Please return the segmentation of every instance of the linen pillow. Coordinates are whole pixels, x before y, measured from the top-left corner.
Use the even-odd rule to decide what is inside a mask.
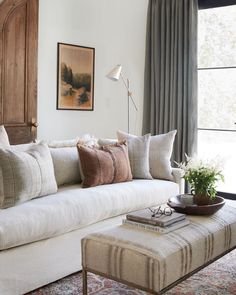
[[[87,134],[85,134],[81,137],[77,137],[73,139],[63,140],[44,141],[42,142],[46,144],[51,148],[55,148],[72,147],[76,147],[79,142],[82,144],[82,143],[87,146],[94,147],[94,146],[97,147],[97,140],[93,135]]]
[[[81,182],[81,179],[79,165],[79,156],[78,152],[77,147],[65,147],[63,148],[50,148],[50,152],[52,157],[55,175],[56,181],[58,186],[69,184],[77,183]]]
[[[83,172],[84,178],[82,184],[83,187],[91,187],[99,185],[129,181],[132,180],[132,176],[130,166],[128,155],[128,150],[126,144],[122,144],[116,143],[118,144],[105,146],[102,149],[92,148],[82,145],[78,145],[79,156],[81,165]]]
[[[116,144],[118,141],[117,139],[98,139],[98,142],[97,142],[100,147],[106,145]]]
[[[149,134],[142,136],[136,136],[132,135],[119,131],[117,133],[119,141],[126,140],[128,145],[128,150],[131,168],[133,178],[149,179],[153,179],[150,173],[149,161],[149,157],[150,139],[151,138],[150,134]]]
[[[33,146],[26,151],[16,151],[4,149],[0,149],[0,167],[1,172],[0,208],[7,208],[34,198],[54,193],[57,191],[57,186],[55,178],[52,160],[49,149],[47,146],[39,144],[40,145]]]
[[[8,136],[4,126],[2,124],[0,127],[0,147],[9,147],[10,145]]]
[[[79,140],[79,137],[78,137],[74,139],[62,140],[45,141],[43,141],[43,143],[49,145],[47,146],[51,148],[55,148],[72,147],[76,147]]]
[[[150,169],[151,175],[155,178],[169,180],[173,180],[172,169],[170,160],[172,155],[173,147],[174,140],[177,132],[177,130],[174,130],[169,132],[165,134],[156,135],[151,137],[150,146]]]
[[[172,154],[173,146],[174,141],[177,130],[173,130],[165,134],[155,135],[156,136],[151,136],[150,144],[149,159],[150,168],[150,172],[153,178],[169,180],[173,180],[172,169],[171,165],[170,160]],[[117,134],[119,140],[124,140],[124,139],[129,137],[133,138],[137,136],[131,135],[121,131],[118,131]]]
[[[79,143],[80,144],[86,145],[88,147],[99,147],[97,141],[98,143],[97,137],[96,139],[93,135],[87,134],[85,134],[80,138]]]

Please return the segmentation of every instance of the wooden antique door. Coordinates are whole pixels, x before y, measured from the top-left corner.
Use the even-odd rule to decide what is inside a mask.
[[[27,143],[35,139],[37,125],[36,121],[37,107],[37,55],[38,33],[38,0],[0,0],[0,34],[0,124],[5,125],[11,144]]]

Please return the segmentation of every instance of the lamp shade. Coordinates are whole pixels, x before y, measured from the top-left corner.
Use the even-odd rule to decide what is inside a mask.
[[[107,75],[107,79],[108,78],[114,81],[118,81],[120,77],[121,73],[122,67],[121,65],[119,65],[115,66]]]

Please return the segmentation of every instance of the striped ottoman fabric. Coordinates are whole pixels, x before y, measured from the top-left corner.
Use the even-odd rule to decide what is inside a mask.
[[[156,294],[193,271],[213,260],[236,246],[236,208],[226,205],[214,215],[208,217],[204,216],[187,216],[191,224],[168,234],[160,234],[145,230],[135,229],[125,225],[118,226],[105,231],[89,235],[82,240],[82,254],[85,284],[87,271],[93,272],[150,292]],[[85,287],[84,294],[87,294]]]

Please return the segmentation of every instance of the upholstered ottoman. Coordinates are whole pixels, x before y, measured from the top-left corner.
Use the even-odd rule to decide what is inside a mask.
[[[126,225],[117,226],[112,229],[89,235],[82,240],[83,277],[84,283],[84,294],[87,294],[87,272],[92,272],[138,288],[154,294],[161,294],[179,281],[185,278],[236,247],[236,208],[226,205],[213,216],[187,216],[191,224],[168,234],[160,234],[144,230],[132,228]]]

